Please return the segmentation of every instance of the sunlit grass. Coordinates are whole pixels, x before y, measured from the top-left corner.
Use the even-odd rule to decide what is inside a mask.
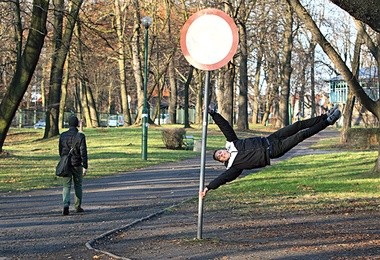
[[[161,132],[164,127],[182,127],[179,125],[166,125],[162,127],[150,127],[148,131],[148,160],[142,160],[141,150],[142,132],[140,127],[110,128],[85,129],[86,138],[88,147],[89,163],[89,169],[87,178],[94,178],[122,172],[128,172],[140,168],[163,163],[176,161],[199,156],[200,152],[195,152],[191,150],[172,150],[166,149],[162,140]],[[3,148],[3,150],[10,155],[0,157],[0,191],[16,191],[45,188],[60,185],[62,181],[54,175],[55,167],[59,159],[58,152],[58,137],[52,138],[46,140],[42,139],[44,130],[26,129],[10,129]],[[221,134],[215,130],[215,125],[209,125],[210,133],[214,132],[218,134],[209,134],[207,141],[207,147],[210,149],[216,149],[224,145],[225,140]],[[196,125],[191,128],[186,130],[188,135],[192,135],[196,140],[201,141],[202,137],[202,128]]]
[[[358,152],[332,152],[328,154],[310,155],[298,157],[285,161],[264,169],[260,172],[251,174],[232,183],[221,187],[217,190],[210,193],[209,199],[213,208],[231,208],[249,214],[254,209],[246,205],[254,205],[255,210],[265,204],[265,210],[306,210],[310,209],[327,210],[343,208],[366,208],[377,209],[379,204],[373,202],[380,199],[380,179],[378,175],[370,173],[377,157],[377,152],[372,151]]]
[[[242,178],[209,193],[207,197],[207,207],[212,209],[237,211],[241,214],[257,214],[263,211],[273,211],[280,210],[284,211],[325,210],[334,211],[342,208],[354,211],[360,209],[378,209],[380,197],[380,177],[370,173],[377,157],[377,151],[350,151],[338,146],[339,138],[320,140],[320,142],[312,147],[331,151],[325,154],[302,156],[278,163]],[[186,150],[169,150],[165,148],[161,136],[162,127],[149,127],[148,148],[148,161],[141,160],[141,128],[135,127],[126,128],[109,128],[85,129],[89,155],[89,173],[88,178],[96,178],[122,172],[129,172],[136,169],[163,163],[172,162],[198,156],[198,152]],[[55,177],[54,172],[55,165],[58,161],[58,137],[42,141],[43,131],[31,129],[11,129],[5,143],[4,150],[10,154],[0,159],[0,191],[18,191],[45,188],[60,185],[60,178]],[[226,140],[215,125],[209,125],[207,139],[207,150],[213,150],[224,146]],[[254,131],[238,132],[238,136],[245,137],[256,135],[266,136],[271,129],[257,126]],[[202,131],[201,126],[195,126],[190,129],[186,129],[188,135],[193,135],[196,140],[201,141]],[[177,125],[164,127],[182,127]]]

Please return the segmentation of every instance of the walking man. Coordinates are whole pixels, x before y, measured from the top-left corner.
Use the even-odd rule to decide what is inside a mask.
[[[72,147],[75,146],[72,152],[71,160],[72,168],[72,176],[68,177],[63,177],[63,215],[69,215],[69,213],[71,186],[72,182],[74,182],[75,199],[75,206],[76,212],[84,212],[82,205],[82,181],[87,172],[88,164],[87,150],[86,139],[84,134],[78,132],[79,121],[76,116],[71,116],[69,119],[69,131],[64,132],[60,135],[59,144],[59,155],[67,155]]]
[[[239,139],[230,124],[219,114],[209,109],[209,113],[224,135],[227,140],[225,149],[216,150],[213,155],[214,160],[221,162],[225,165],[226,169],[224,172],[212,181],[200,192],[200,196],[204,198],[209,190],[216,189],[220,186],[235,179],[246,169],[251,169],[264,167],[270,164],[270,159],[279,158],[298,144],[308,138],[325,129],[327,126],[335,124],[340,117],[341,113],[336,105],[326,114],[305,120],[296,122],[277,131],[266,137],[254,137],[243,139]]]

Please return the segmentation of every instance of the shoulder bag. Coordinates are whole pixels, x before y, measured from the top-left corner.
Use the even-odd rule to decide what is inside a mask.
[[[74,143],[71,148],[68,154],[67,155],[63,155],[60,157],[60,161],[58,163],[56,167],[56,173],[55,171],[56,176],[61,177],[71,177],[72,173],[72,169],[71,160],[72,153],[76,145],[80,138],[79,139],[80,135],[79,131],[76,135],[76,137]]]

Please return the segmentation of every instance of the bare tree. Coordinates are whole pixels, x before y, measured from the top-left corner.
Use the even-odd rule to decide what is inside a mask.
[[[133,11],[133,34],[130,41],[130,47],[132,55],[131,64],[132,69],[136,88],[137,92],[138,102],[138,113],[136,119],[135,124],[140,124],[142,119],[142,109],[144,101],[143,91],[142,90],[143,86],[142,63],[141,59],[140,42],[141,34],[140,29],[141,31],[140,24],[141,19],[140,12],[140,6],[138,0],[132,0]]]
[[[234,120],[234,113],[233,115],[234,109],[234,86],[236,76],[235,67],[234,63],[230,63],[223,68],[219,69],[217,76],[217,84],[218,88],[216,92],[216,101],[217,99],[219,113],[233,126]]]
[[[70,9],[67,18],[66,25],[63,32],[63,21],[64,3],[60,0],[55,0],[55,32],[54,45],[55,43],[54,52],[52,58],[52,65],[49,86],[50,86],[46,114],[46,126],[44,134],[44,138],[47,138],[59,135],[59,108],[61,96],[61,91],[64,65],[69,51],[72,37],[79,13],[83,0],[74,0],[70,1]]]
[[[278,91],[279,79],[276,74],[278,67],[277,56],[270,52],[265,52],[264,65],[265,80],[267,85],[267,92],[265,98],[264,113],[262,123],[262,125],[266,125],[270,119],[272,124],[275,123],[275,114],[277,109],[278,103],[278,94],[277,96]]]
[[[261,69],[263,56],[263,52],[261,48],[259,47],[257,51],[256,64],[255,72],[254,76],[252,106],[252,118],[251,122],[255,124],[259,123],[260,104],[259,100],[261,95],[260,91],[261,79]]]
[[[81,22],[79,18],[75,27],[75,33],[78,39],[77,44],[76,52],[77,60],[77,68],[78,78],[81,90],[80,92],[81,108],[82,113],[87,127],[99,127],[99,120],[97,111],[91,86],[89,85],[89,81],[87,75],[88,75],[87,70],[85,66],[85,61],[83,55],[83,46],[81,32]]]
[[[376,101],[372,100],[365,92],[363,88],[360,85],[357,79],[350,70],[336,51],[327,40],[323,35],[315,23],[306,9],[302,6],[298,0],[287,0],[297,14],[300,19],[304,22],[306,26],[309,30],[314,36],[317,42],[328,56],[340,72],[346,82],[347,82],[350,89],[353,93],[356,96],[363,106],[375,115],[377,119],[380,119],[380,100]],[[380,147],[379,149],[379,154],[374,170],[376,172],[380,172]]]
[[[372,55],[376,61],[378,70],[378,73],[380,70],[380,32],[375,34],[373,38],[375,39],[372,39],[368,32],[367,32],[363,23],[356,20],[355,22],[358,32],[362,35],[363,39],[363,40],[369,51]],[[377,77],[379,85],[380,87],[380,77]]]
[[[190,65],[189,70],[184,86],[184,126],[185,128],[189,128],[190,127],[189,112],[189,91],[191,80],[192,82],[194,67]]]
[[[239,45],[240,49],[239,62],[239,92],[237,101],[239,105],[238,112],[237,129],[242,130],[246,130],[249,128],[248,125],[248,58],[250,50],[249,49],[248,38],[247,23],[250,13],[251,8],[248,7],[245,0],[240,1],[238,8],[237,6],[238,12],[237,24],[239,29]],[[252,1],[254,3],[256,2]]]
[[[347,82],[349,86],[354,92],[364,106],[370,111],[379,119],[380,117],[380,104],[378,107],[377,102],[370,99],[360,85],[357,79],[355,78],[350,70],[333,47],[331,45],[323,35],[307,11],[300,3],[298,0],[287,0],[292,6],[295,11],[300,18],[304,22],[306,26],[314,36],[317,43],[321,46],[324,51],[335,65],[342,75]]]
[[[293,13],[290,7],[286,4],[284,12],[284,32],[282,52],[282,56],[280,59],[280,81],[281,87],[279,101],[279,107],[278,116],[275,127],[280,128],[289,125],[289,111],[290,85],[290,81],[292,70],[291,64],[291,60],[293,45]]]
[[[178,100],[178,87],[176,78],[175,67],[175,61],[174,56],[170,60],[168,68],[168,76],[169,80],[168,83],[170,88],[169,109],[170,120],[172,124],[176,123]],[[166,12],[166,26],[167,30],[166,32],[168,36],[173,37],[171,16],[172,9],[172,5],[171,1],[167,0],[164,1]],[[173,53],[175,53],[177,48],[175,46],[173,49]]]
[[[256,63],[251,82],[253,86],[253,94],[251,98],[252,100],[251,106],[252,110],[252,123],[256,124],[257,123],[262,120],[262,114],[264,107],[262,97],[261,89],[264,81],[262,76],[264,59],[265,52],[268,45],[266,41],[268,32],[267,24],[269,13],[270,8],[267,8],[267,2],[262,1],[258,1],[256,7],[255,12],[252,13],[252,22],[249,27],[255,27],[255,30],[250,30],[252,31],[250,39],[251,39],[252,48],[254,55],[252,59]],[[259,119],[259,115],[261,116]]]
[[[64,114],[66,107],[66,103],[68,95],[68,89],[70,73],[70,62],[71,56],[69,52],[68,55],[64,66],[65,66],[63,78],[62,83],[61,92],[61,96],[59,110],[59,123],[61,127],[64,127]]]
[[[16,65],[13,77],[2,101],[0,105],[0,152],[2,152],[4,143],[13,118],[30,82],[39,59],[40,54],[43,46],[46,33],[46,24],[49,2],[48,0],[34,0],[30,24],[28,33],[28,37],[23,50],[20,48],[23,46],[22,41],[22,32],[23,32],[20,6],[18,1],[14,1],[17,19],[17,23],[16,31],[20,37],[16,43],[17,47],[17,54]]]
[[[118,40],[117,42],[118,48],[117,47],[118,53],[118,64],[120,85],[121,99],[121,103],[122,111],[126,125],[131,125],[132,119],[131,121],[130,109],[128,99],[129,92],[128,92],[126,76],[127,60],[125,36],[126,32],[126,28],[127,24],[126,25],[127,18],[126,20],[127,12],[126,14],[127,7],[129,3],[127,2],[123,2],[119,0],[114,0],[115,24],[115,28]]]
[[[341,133],[341,137],[340,139],[342,143],[347,143],[348,141],[348,130],[351,128],[352,116],[353,111],[356,98],[355,97],[350,89],[348,89],[348,97],[346,102],[346,106],[344,107],[343,116],[343,125]],[[359,74],[360,58],[361,48],[363,41],[363,35],[360,29],[357,33],[356,38],[354,50],[354,54],[352,62],[352,71],[354,76],[358,79]],[[358,23],[357,19],[354,23]]]

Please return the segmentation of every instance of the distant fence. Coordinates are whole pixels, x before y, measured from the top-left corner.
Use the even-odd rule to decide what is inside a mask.
[[[41,121],[46,122],[46,113],[43,111],[39,111],[31,109],[22,109],[24,110],[19,110],[17,111],[15,116],[12,121],[11,126],[11,127],[24,128],[33,128],[36,123]],[[116,114],[99,113],[99,125],[103,127],[105,127],[109,126],[110,120],[110,119],[114,117],[118,118],[119,116]],[[75,114],[79,118],[81,117],[79,113],[65,112],[63,122],[64,120],[64,127],[68,127],[68,120],[71,115]]]
[[[39,121],[45,121],[45,112],[43,111],[39,111],[31,109],[25,109],[23,110],[19,110],[17,111],[15,116],[12,121],[11,126],[14,127],[20,127],[18,128],[25,127],[32,127]]]
[[[36,123],[40,121],[46,121],[46,115],[45,111],[39,110],[29,109],[17,110],[15,117],[12,119],[11,127],[24,128],[33,128]],[[120,126],[124,120],[120,118],[122,114],[118,114],[98,113],[99,121],[99,126],[103,127],[112,126]],[[184,124],[184,109],[177,109],[177,124]],[[79,117],[80,117],[80,113],[64,112],[64,126],[67,127],[68,125],[68,119],[73,113]],[[194,123],[196,118],[196,113],[195,109],[189,109],[189,122]],[[114,125],[114,118],[117,118],[117,125]],[[132,115],[133,120],[136,115]],[[168,112],[164,112],[160,115],[167,113]]]

